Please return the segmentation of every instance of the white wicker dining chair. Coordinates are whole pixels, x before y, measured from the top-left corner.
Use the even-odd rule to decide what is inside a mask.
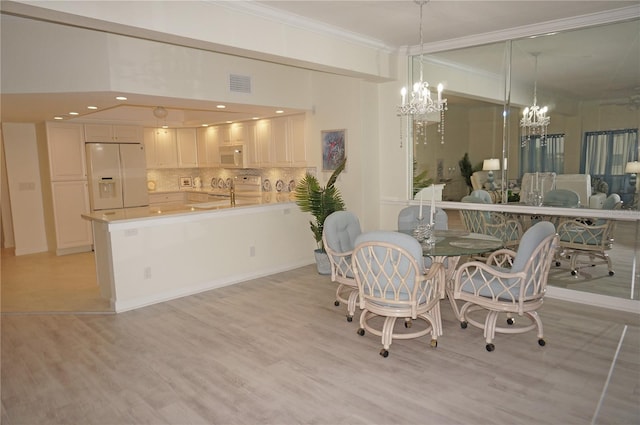
[[[462,222],[466,230],[473,233],[478,233],[493,236],[502,240],[505,247],[514,249],[518,245],[523,232],[521,223],[515,218],[506,217],[503,213],[492,211],[470,210],[459,210]],[[462,198],[461,202],[483,204],[491,203],[481,197],[468,195]]]
[[[545,346],[542,323],[536,311],[542,305],[547,283],[549,270],[557,247],[557,237],[553,224],[549,222],[539,222],[528,229],[523,236],[517,253],[508,249],[501,249],[491,254],[486,262],[473,261],[463,264],[455,273],[453,298],[464,302],[458,317],[463,328],[470,324],[484,330],[487,351],[492,351],[496,348],[493,342],[496,333],[521,333],[537,329],[538,345]],[[500,313],[507,313],[507,327],[498,326],[497,321]],[[515,315],[527,317],[531,323],[515,326]],[[484,321],[478,321],[475,315],[478,310],[486,314]]]
[[[414,237],[399,232],[375,231],[361,234],[357,239],[353,255],[353,267],[359,291],[359,299],[361,310],[359,335],[364,335],[366,331],[381,337],[382,347],[380,355],[384,357],[388,356],[393,339],[412,339],[431,333],[431,347],[437,347],[437,339],[442,333],[442,325],[440,309],[440,294],[445,282],[445,271],[442,264],[435,263],[426,271],[422,259],[423,253],[422,248]],[[404,329],[395,329],[397,318],[403,319]],[[413,324],[416,319],[420,319],[425,323]],[[378,317],[384,317],[381,327],[379,322]]]
[[[419,215],[419,211],[420,207],[417,205],[412,205],[402,209],[398,215],[398,230],[403,231],[410,231],[416,228],[418,223],[417,219]],[[435,227],[436,230],[448,230],[448,215],[442,208],[436,207],[434,215]],[[430,215],[430,206],[426,205],[423,209],[423,215],[426,225]]]
[[[338,306],[342,303],[347,303],[347,321],[351,322],[355,313],[357,303],[358,291],[354,276],[351,257],[355,246],[355,238],[362,233],[359,221],[356,215],[348,211],[336,211],[328,216],[325,220],[323,228],[323,245],[330,261],[331,269],[331,280],[339,284],[336,290],[336,299],[333,305]]]
[[[592,219],[581,217],[583,218],[570,218],[559,221],[557,229],[561,254],[557,259],[556,265],[560,265],[560,259],[565,258],[569,259],[571,274],[576,276],[581,268],[603,264],[607,264],[609,277],[615,275],[611,259],[607,252],[613,245],[616,220],[606,219]],[[619,194],[611,194],[605,199],[602,209],[607,210],[620,209],[622,204]],[[588,258],[581,261],[582,257]]]

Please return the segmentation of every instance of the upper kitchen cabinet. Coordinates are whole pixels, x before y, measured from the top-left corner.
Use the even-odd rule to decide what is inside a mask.
[[[295,115],[271,119],[272,147],[271,151],[272,157],[272,165],[277,166],[306,166],[305,120],[304,115]]]
[[[198,158],[196,132],[196,128],[181,128],[176,130],[177,136],[178,162],[178,166],[182,168],[194,168],[198,166]]]
[[[167,129],[145,128],[143,132],[146,157],[147,164],[147,168],[178,168],[178,154],[176,134],[175,129]]]
[[[142,132],[142,128],[137,126],[123,125],[91,124],[85,124],[84,128],[85,132],[85,139],[87,143],[141,143],[143,138]]]
[[[246,126],[246,133],[245,131],[246,139],[244,145],[244,155],[247,168],[256,168],[260,167],[260,160],[257,142],[257,122],[249,122],[245,124]]]
[[[209,127],[197,129],[196,139],[197,143],[197,152],[198,166],[220,166],[219,148],[218,150],[219,142],[219,127],[215,126],[211,126]]]
[[[65,123],[46,123],[46,132],[50,173],[51,181],[62,181],[81,180],[86,179],[86,167],[83,129],[82,125]]]
[[[219,127],[220,132],[219,137],[220,144],[225,145],[243,144],[246,139],[246,124],[240,122],[224,125]]]

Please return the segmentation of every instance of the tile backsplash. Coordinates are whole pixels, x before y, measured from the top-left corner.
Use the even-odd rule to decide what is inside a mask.
[[[223,179],[232,178],[239,175],[256,175],[261,176],[263,182],[269,180],[272,191],[276,192],[276,184],[278,180],[282,180],[284,185],[284,191],[289,191],[289,184],[292,180],[296,183],[303,178],[307,171],[314,172],[305,167],[301,168],[278,168],[244,169],[208,168],[183,168],[161,169],[147,169],[147,180],[155,182],[155,190],[156,192],[181,190],[180,182],[182,177],[200,177],[203,188],[210,188],[212,179]]]

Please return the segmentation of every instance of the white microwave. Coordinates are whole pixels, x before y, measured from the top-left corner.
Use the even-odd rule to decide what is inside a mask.
[[[233,145],[229,146],[219,146],[220,162],[222,167],[231,168],[245,168],[243,150],[244,152],[244,145]]]

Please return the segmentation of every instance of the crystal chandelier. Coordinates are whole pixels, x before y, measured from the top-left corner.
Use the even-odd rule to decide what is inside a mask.
[[[524,136],[522,143],[522,147],[526,146],[526,143],[530,142],[532,136],[534,137],[540,137],[540,145],[542,146],[546,145],[547,128],[550,123],[550,117],[546,116],[548,110],[547,106],[541,107],[537,105],[537,74],[538,54],[532,54],[535,58],[534,87],[533,105],[529,107],[525,108],[520,124],[523,130]]]
[[[402,101],[401,105],[397,107],[397,116],[411,118],[414,125],[414,129],[423,138],[426,145],[426,128],[428,123],[428,119],[427,115],[436,112],[440,113],[440,118],[438,126],[438,131],[441,136],[441,143],[444,144],[444,113],[447,109],[447,99],[442,98],[443,85],[438,83],[437,90],[437,97],[433,99],[431,89],[428,82],[423,81],[423,7],[428,1],[413,0],[420,6],[420,27],[419,31],[420,39],[420,80],[413,85],[413,90],[407,99],[408,92],[406,87],[401,88],[401,97]],[[402,147],[402,134],[401,132],[400,143],[400,147]]]

